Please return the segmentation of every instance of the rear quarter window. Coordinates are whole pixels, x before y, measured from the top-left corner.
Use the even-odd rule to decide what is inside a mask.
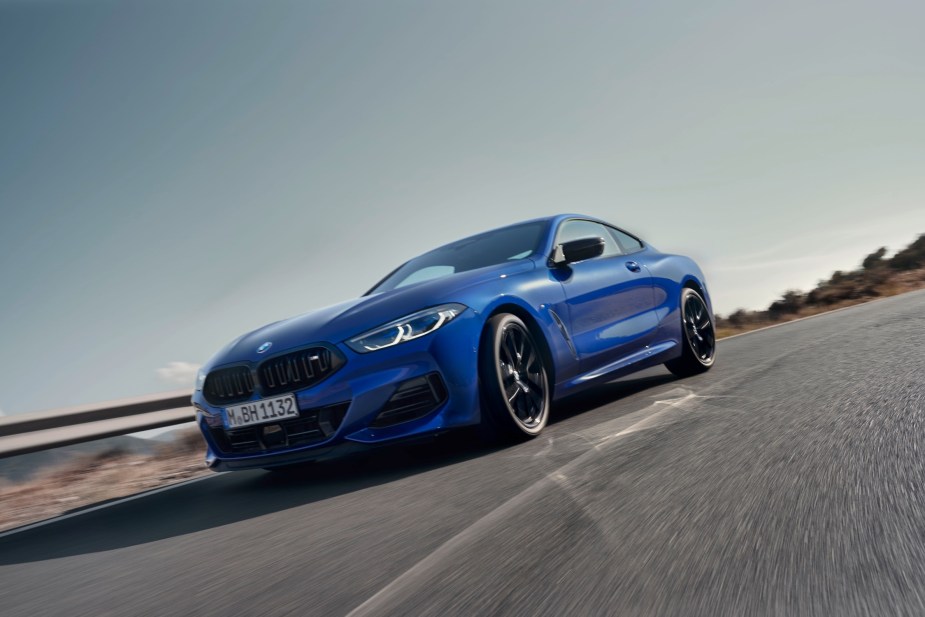
[[[620,246],[624,254],[627,254],[637,252],[643,249],[643,245],[640,240],[620,230],[608,226],[608,230],[614,239]]]

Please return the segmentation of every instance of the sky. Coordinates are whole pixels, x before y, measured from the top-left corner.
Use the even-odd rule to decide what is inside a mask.
[[[808,289],[837,269],[851,269],[878,246],[900,249],[925,230],[925,3],[883,0],[831,2],[716,2],[377,1],[320,2],[0,0],[0,407],[6,415],[189,387],[196,368],[229,340],[262,324],[357,296],[405,259],[453,239],[515,221],[562,212],[585,212],[635,232],[661,250],[692,255],[704,268],[718,313],[763,308],[788,288]]]

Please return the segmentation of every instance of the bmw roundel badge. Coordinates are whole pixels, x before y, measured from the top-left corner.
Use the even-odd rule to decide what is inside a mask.
[[[262,344],[257,348],[256,352],[259,354],[265,353],[267,351],[272,347],[272,342],[268,341]]]

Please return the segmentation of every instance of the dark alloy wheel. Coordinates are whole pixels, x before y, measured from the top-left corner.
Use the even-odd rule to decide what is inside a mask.
[[[483,419],[495,433],[510,437],[532,437],[538,435],[548,422],[550,397],[547,374],[540,348],[522,319],[510,314],[501,314],[489,319],[480,349],[480,374],[484,402]]]
[[[673,373],[679,376],[689,376],[707,371],[714,363],[716,348],[715,328],[713,318],[703,298],[694,290],[690,288],[683,288],[680,301],[683,340],[681,357],[666,363],[666,367]]]

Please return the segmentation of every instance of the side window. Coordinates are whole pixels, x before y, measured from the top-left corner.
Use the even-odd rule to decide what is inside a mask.
[[[612,236],[619,244],[624,254],[633,253],[642,250],[643,246],[640,240],[626,233],[611,227],[606,228],[609,230]]]
[[[614,256],[622,254],[621,249],[614,237],[609,233],[607,228],[600,224],[591,221],[576,219],[570,219],[561,224],[558,231],[556,242],[558,244],[579,239],[597,237],[604,239],[605,245],[602,257]]]

